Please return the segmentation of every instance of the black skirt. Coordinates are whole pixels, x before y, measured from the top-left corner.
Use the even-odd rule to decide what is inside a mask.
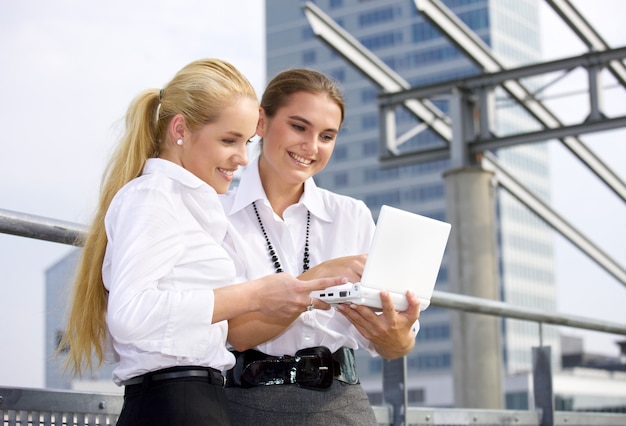
[[[147,379],[141,383],[125,386],[124,403],[116,426],[196,426],[231,425],[228,409],[228,402],[222,385],[200,377],[183,377],[179,378],[152,381]],[[166,371],[180,370],[180,367]]]

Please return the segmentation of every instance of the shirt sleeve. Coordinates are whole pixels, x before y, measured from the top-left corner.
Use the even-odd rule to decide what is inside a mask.
[[[108,239],[107,254],[110,260],[105,265],[108,269],[109,299],[107,313],[107,323],[112,336],[120,343],[133,345],[141,350],[154,351],[173,356],[199,356],[206,352],[213,313],[214,296],[211,287],[186,289],[172,272],[183,255],[185,248],[180,215],[170,196],[166,192],[148,188],[134,189],[114,198],[105,221]]]

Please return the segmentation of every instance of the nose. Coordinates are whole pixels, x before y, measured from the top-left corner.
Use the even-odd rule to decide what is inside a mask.
[[[246,166],[248,163],[248,146],[247,144],[243,144],[243,145],[234,156],[234,162],[240,166]]]
[[[303,141],[301,145],[302,151],[307,154],[312,155],[312,154],[316,154],[318,150],[318,141],[317,137],[313,136],[309,137],[306,137]]]

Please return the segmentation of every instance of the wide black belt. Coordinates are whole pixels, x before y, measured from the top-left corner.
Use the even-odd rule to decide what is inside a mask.
[[[359,383],[356,371],[356,364],[353,349],[343,347],[332,354],[327,347],[319,346],[300,350],[293,356],[271,356],[255,350],[247,350],[243,352],[231,351],[236,357],[236,365],[226,373],[226,387],[240,387],[247,388],[260,385],[295,384],[303,388],[318,390],[327,390],[332,384],[334,379],[350,384],[355,384]]]
[[[147,373],[130,379],[123,382],[123,386],[130,386],[134,385],[167,380],[186,378],[196,378],[204,380],[213,385],[224,386],[225,379],[219,370],[208,367],[182,367],[178,366]]]

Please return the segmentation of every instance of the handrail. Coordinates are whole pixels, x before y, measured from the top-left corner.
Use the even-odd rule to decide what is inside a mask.
[[[43,426],[65,426],[114,425],[123,405],[123,395],[119,394],[83,392],[49,389],[12,388],[0,386],[0,425],[13,426],[36,424]],[[511,425],[542,426],[539,410],[504,410],[430,407],[407,407],[406,424],[417,426],[464,426]],[[556,411],[554,425],[618,426],[624,425],[626,413],[572,412]],[[393,425],[392,418],[388,406],[372,406],[378,425]]]
[[[86,230],[85,226],[70,222],[63,221],[35,215],[0,209],[0,233],[2,233],[70,245],[80,246]]]
[[[434,290],[430,305],[469,312],[537,322],[544,324],[552,324],[615,334],[626,335],[626,324],[621,324],[575,315],[551,313],[527,307],[513,305],[499,301]],[[84,225],[23,213],[0,209],[0,233],[3,233],[71,245],[80,246],[87,228]]]

